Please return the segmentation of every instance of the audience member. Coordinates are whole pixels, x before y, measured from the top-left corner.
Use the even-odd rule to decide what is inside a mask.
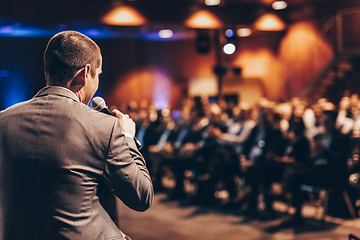
[[[311,155],[313,166],[306,171],[300,172],[294,176],[288,187],[292,194],[292,203],[296,210],[295,215],[285,224],[296,225],[303,224],[303,218],[301,214],[301,209],[302,205],[305,200],[304,193],[299,186],[304,185],[309,185],[324,188],[331,188],[335,190],[341,190],[345,188],[347,184],[349,175],[347,168],[347,158],[350,152],[350,138],[347,136],[342,134],[339,130],[335,128],[337,116],[337,112],[333,111],[323,111],[323,124],[325,132],[314,137],[312,155]]]
[[[200,101],[184,101],[180,119],[163,118],[164,114],[150,117],[148,112],[156,112],[150,107],[138,107],[140,119],[138,125],[137,137],[144,143],[143,153],[151,160],[149,166],[156,189],[162,189],[161,179],[165,176],[164,168],[171,169],[176,186],[169,192],[169,199],[178,199],[193,196],[191,203],[202,204],[220,203],[216,194],[217,190],[227,190],[228,198],[221,201],[232,207],[246,207],[244,212],[245,216],[259,216],[259,207],[258,196],[261,194],[265,209],[260,213],[273,213],[272,186],[274,182],[280,183],[282,187],[282,199],[288,201],[292,199],[292,203],[297,210],[292,219],[286,223],[298,224],[302,223],[301,208],[305,200],[301,186],[308,185],[336,190],[345,188],[350,183],[356,186],[348,177],[353,172],[352,180],[358,171],[357,157],[360,153],[359,147],[360,129],[359,99],[357,93],[349,97],[345,97],[339,102],[337,111],[336,105],[322,97],[310,105],[305,101],[295,98],[288,102],[272,102],[265,98],[260,98],[257,108],[253,109],[243,102],[238,105],[226,105],[223,100],[220,105],[214,104],[204,104]],[[184,186],[184,182],[189,180],[193,186],[191,194]],[[346,163],[349,156],[353,159],[351,167]],[[152,124],[151,131],[146,130]]]
[[[175,180],[175,186],[169,197],[171,199],[175,199],[184,198],[186,194],[184,187],[184,174],[185,170],[192,170],[194,166],[194,157],[196,156],[197,150],[201,148],[203,144],[203,135],[205,130],[209,123],[209,119],[205,115],[205,110],[203,105],[199,104],[193,106],[190,113],[189,124],[184,124],[183,128],[179,131],[174,143],[176,152],[172,166],[172,170],[174,174]]]
[[[157,141],[152,145],[148,146],[148,162],[151,162],[151,168],[149,165],[149,170],[151,175],[155,192],[162,191],[163,189],[162,183],[162,179],[165,174],[164,167],[170,165],[170,162],[173,157],[173,149],[172,144],[174,137],[175,133],[174,131],[175,127],[175,123],[171,117],[171,113],[169,109],[165,108],[165,109],[161,110],[160,124],[157,129],[157,132],[159,132],[158,137],[156,137]]]
[[[242,169],[247,187],[246,191],[240,200],[241,203],[246,202],[248,207],[244,213],[252,217],[257,215],[258,201],[258,196],[260,193],[261,187],[265,187],[264,192],[267,192],[269,185],[263,181],[265,179],[269,179],[273,173],[271,169],[276,165],[269,157],[273,155],[282,155],[283,149],[284,138],[282,133],[279,129],[273,128],[271,121],[270,112],[265,108],[261,107],[259,110],[258,124],[253,129],[249,137],[245,143],[243,153],[248,160],[243,161]],[[272,208],[271,198],[264,196],[266,209],[271,212]]]
[[[198,143],[198,148],[193,159],[194,163],[193,170],[195,183],[197,187],[197,191],[191,202],[208,205],[215,203],[215,188],[220,178],[225,174],[223,174],[225,167],[231,159],[226,152],[222,150],[223,145],[219,144],[216,137],[212,133],[214,129],[225,132],[227,128],[225,123],[222,118],[223,111],[218,104],[212,104],[209,109],[208,117],[209,123],[204,129],[201,140]]]
[[[235,180],[237,178],[241,178],[242,176],[240,163],[241,159],[241,155],[243,152],[243,146],[244,142],[248,139],[256,123],[251,117],[251,109],[249,109],[249,105],[245,103],[240,103],[239,105],[233,108],[232,120],[230,125],[225,133],[218,128],[212,128],[211,134],[217,137],[217,141],[221,144],[222,148],[219,148],[218,153],[223,160],[220,170],[217,174],[221,174],[220,178],[224,183],[229,194],[229,199],[228,206],[230,207],[236,205],[237,200],[239,192],[238,186],[236,185]]]

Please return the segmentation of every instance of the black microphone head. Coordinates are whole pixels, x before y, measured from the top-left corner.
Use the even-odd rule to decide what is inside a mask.
[[[104,99],[100,97],[94,97],[91,102],[91,107],[95,110],[100,111],[107,107]]]

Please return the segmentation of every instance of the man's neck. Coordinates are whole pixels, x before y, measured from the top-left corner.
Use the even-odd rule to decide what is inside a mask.
[[[76,99],[76,100],[80,102],[80,100],[77,94],[72,91],[72,90],[65,86],[57,85],[47,85],[47,87],[51,87],[58,88],[66,89],[68,91],[72,93],[72,94]]]

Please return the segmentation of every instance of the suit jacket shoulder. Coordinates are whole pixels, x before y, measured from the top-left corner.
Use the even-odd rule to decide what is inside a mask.
[[[65,89],[57,87],[50,87],[42,90],[32,99],[3,111],[0,116],[0,203],[0,238],[5,240],[10,239],[91,239],[105,239],[124,236],[113,222],[100,204],[97,194],[97,187],[106,179],[110,182],[120,197],[127,196],[137,204],[134,208],[145,208],[150,205],[152,198],[152,187],[146,170],[145,161],[135,148],[135,144],[122,134],[118,120],[114,117],[95,111],[77,100],[72,93]],[[132,183],[136,181],[141,183],[138,188],[143,187],[141,192]],[[127,173],[132,175],[125,177]],[[143,200],[144,195],[147,199]]]

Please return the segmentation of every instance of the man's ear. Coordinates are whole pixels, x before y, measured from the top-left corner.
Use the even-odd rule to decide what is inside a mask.
[[[87,64],[85,67],[79,70],[78,71],[75,75],[75,76],[72,82],[71,81],[71,85],[77,85],[84,86],[87,82],[90,76],[90,72],[91,68],[90,64]]]

